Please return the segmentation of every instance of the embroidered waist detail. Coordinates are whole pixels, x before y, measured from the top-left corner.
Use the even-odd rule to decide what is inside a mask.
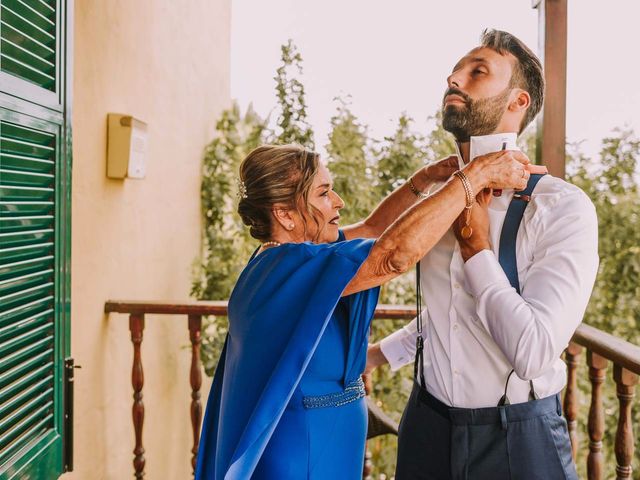
[[[345,389],[343,391],[329,394],[314,396],[304,396],[302,400],[303,404],[306,409],[316,408],[337,407],[353,402],[361,398],[365,397],[365,390],[363,381],[361,377],[356,378],[358,379],[347,384]]]

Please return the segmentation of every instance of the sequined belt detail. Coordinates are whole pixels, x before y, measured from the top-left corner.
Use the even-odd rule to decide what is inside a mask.
[[[343,391],[329,394],[314,396],[304,396],[302,400],[305,409],[333,407],[339,407],[355,401],[366,396],[363,380],[360,376],[358,379],[348,383]]]

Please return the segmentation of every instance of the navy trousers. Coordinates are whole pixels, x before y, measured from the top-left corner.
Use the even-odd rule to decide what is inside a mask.
[[[571,448],[566,422],[562,414],[559,394],[541,399],[507,406],[475,409],[453,408],[445,405],[415,383],[411,396],[400,423],[396,480],[447,480],[451,479],[496,480],[508,479],[527,480],[578,480],[571,454]]]

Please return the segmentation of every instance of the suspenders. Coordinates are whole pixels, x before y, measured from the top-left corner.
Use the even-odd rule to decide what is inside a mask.
[[[515,193],[511,201],[506,214],[501,233],[499,244],[499,262],[511,284],[516,290],[520,294],[516,254],[516,240],[518,229],[531,196],[538,182],[545,175],[537,174],[532,174],[525,190]]]
[[[532,174],[525,190],[515,193],[508,207],[501,233],[499,244],[499,262],[512,286],[520,294],[516,253],[516,239],[518,230],[532,193],[543,174]],[[419,382],[422,388],[426,389],[424,377],[423,354],[424,339],[422,333],[423,329],[422,314],[422,301],[420,279],[420,262],[416,266],[417,325],[416,352],[414,367],[414,380]],[[510,404],[507,394],[508,383],[515,370],[511,370],[507,377],[504,393],[497,406],[504,406]],[[530,389],[529,400],[536,400],[537,398],[532,381],[530,381]]]
[[[414,380],[416,381],[420,380],[420,386],[426,390],[426,383],[424,377],[424,370],[423,355],[424,341],[422,333],[423,329],[422,310],[422,300],[420,276],[420,262],[418,262],[416,266],[416,291],[417,313],[417,327],[416,348],[416,353],[414,363]]]
[[[517,233],[526,208],[530,200],[532,193],[538,182],[544,176],[541,174],[532,174],[525,190],[515,193],[510,203],[506,213],[499,242],[499,262],[505,273],[512,287],[520,294],[520,286],[519,282],[516,252],[516,243]],[[504,393],[499,401],[498,406],[504,406],[510,404],[507,392],[509,381],[514,372],[513,368],[509,373],[506,380]],[[535,392],[532,380],[529,381],[530,386],[529,401],[539,399]]]

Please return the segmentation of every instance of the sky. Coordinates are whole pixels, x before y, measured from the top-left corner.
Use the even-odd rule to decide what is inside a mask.
[[[304,72],[301,78],[306,90],[309,120],[314,129],[317,146],[322,153],[330,127],[329,123],[336,110],[335,97],[349,97],[351,109],[373,137],[379,139],[394,132],[400,113],[405,112],[415,120],[414,129],[426,134],[434,124],[427,121],[440,107],[447,76],[458,59],[477,44],[481,31],[488,27],[510,31],[538,53],[538,11],[531,7],[531,0],[460,0],[453,2],[430,0],[321,0],[272,0],[266,1],[232,0],[231,67],[231,94],[244,110],[251,102],[259,114],[267,116],[276,105],[274,74],[280,62],[280,46],[292,38],[302,55]],[[598,153],[602,138],[611,134],[614,128],[628,126],[640,135],[640,25],[640,0],[609,0],[605,3],[595,0],[569,0],[567,99],[567,141],[581,143],[581,149],[591,156]]]

